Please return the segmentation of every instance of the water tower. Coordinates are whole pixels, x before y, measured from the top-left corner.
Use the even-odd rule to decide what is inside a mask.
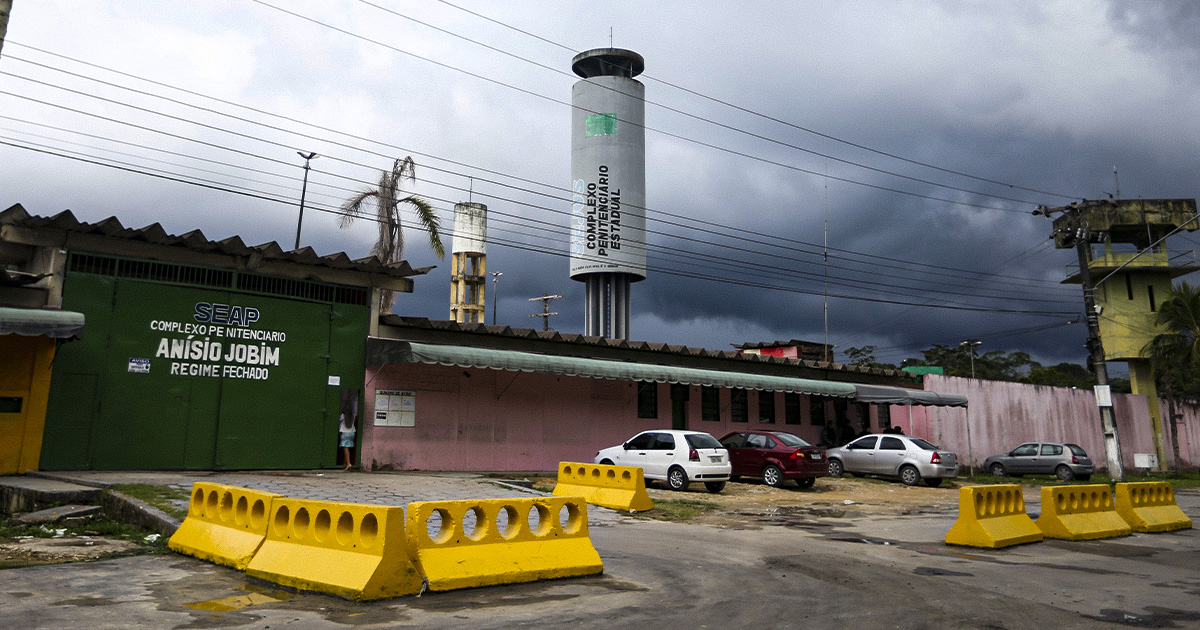
[[[451,263],[451,279],[452,283],[450,312],[452,320],[461,323],[485,323],[486,301],[486,205],[478,203],[464,202],[455,205],[454,228]]]
[[[645,86],[634,78],[644,70],[644,59],[633,51],[604,47],[580,53],[572,60],[572,69],[581,79],[572,87],[572,197],[570,278],[586,284],[584,335],[623,339],[630,336],[630,284],[646,278],[645,215]]]

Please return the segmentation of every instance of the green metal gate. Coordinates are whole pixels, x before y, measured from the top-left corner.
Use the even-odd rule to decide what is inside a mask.
[[[45,469],[286,469],[331,467],[336,464],[337,417],[343,389],[362,391],[368,312],[366,290],[217,269],[103,257],[73,253],[65,282],[63,307],[85,313],[88,325],[83,340],[62,347],[56,359],[40,467]]]

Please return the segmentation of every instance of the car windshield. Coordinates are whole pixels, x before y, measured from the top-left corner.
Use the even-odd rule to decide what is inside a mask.
[[[920,438],[909,438],[911,442],[920,448],[924,450],[933,451],[937,451],[938,447]]]
[[[1088,457],[1085,451],[1080,446],[1073,444],[1066,444],[1066,445],[1076,457]]]
[[[707,434],[687,434],[685,437],[691,448],[699,449],[706,448],[725,448],[714,438]]]
[[[779,432],[772,432],[771,435],[773,436],[786,446],[793,447],[798,447],[811,446],[811,444],[799,437],[789,433]]]

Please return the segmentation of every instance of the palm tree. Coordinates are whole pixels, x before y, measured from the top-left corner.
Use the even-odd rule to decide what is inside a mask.
[[[1175,413],[1176,401],[1174,375],[1180,376],[1182,380],[1188,379],[1192,372],[1196,359],[1200,357],[1200,287],[1194,287],[1184,280],[1173,286],[1155,314],[1154,323],[1168,331],[1155,336],[1146,346],[1144,352],[1158,369],[1168,397],[1169,407],[1168,411],[1172,445],[1177,466],[1179,459],[1179,451]]]
[[[362,191],[342,204],[342,213],[338,221],[340,228],[348,228],[362,213],[364,204],[374,198],[379,232],[379,236],[370,253],[386,265],[402,261],[404,249],[404,239],[400,218],[399,207],[404,204],[412,208],[420,226],[426,230],[429,236],[429,245],[439,259],[444,258],[444,251],[439,232],[440,222],[431,205],[419,196],[411,195],[400,198],[402,180],[415,181],[415,165],[411,157],[396,159],[390,171],[382,171],[377,187]],[[383,290],[380,299],[380,313],[390,313],[395,299],[394,291]]]

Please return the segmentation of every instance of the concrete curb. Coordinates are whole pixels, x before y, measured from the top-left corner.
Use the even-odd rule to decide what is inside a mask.
[[[113,513],[116,517],[125,522],[151,530],[169,538],[180,527],[180,522],[163,511],[140,500],[109,489],[100,495],[100,502],[102,506]]]

